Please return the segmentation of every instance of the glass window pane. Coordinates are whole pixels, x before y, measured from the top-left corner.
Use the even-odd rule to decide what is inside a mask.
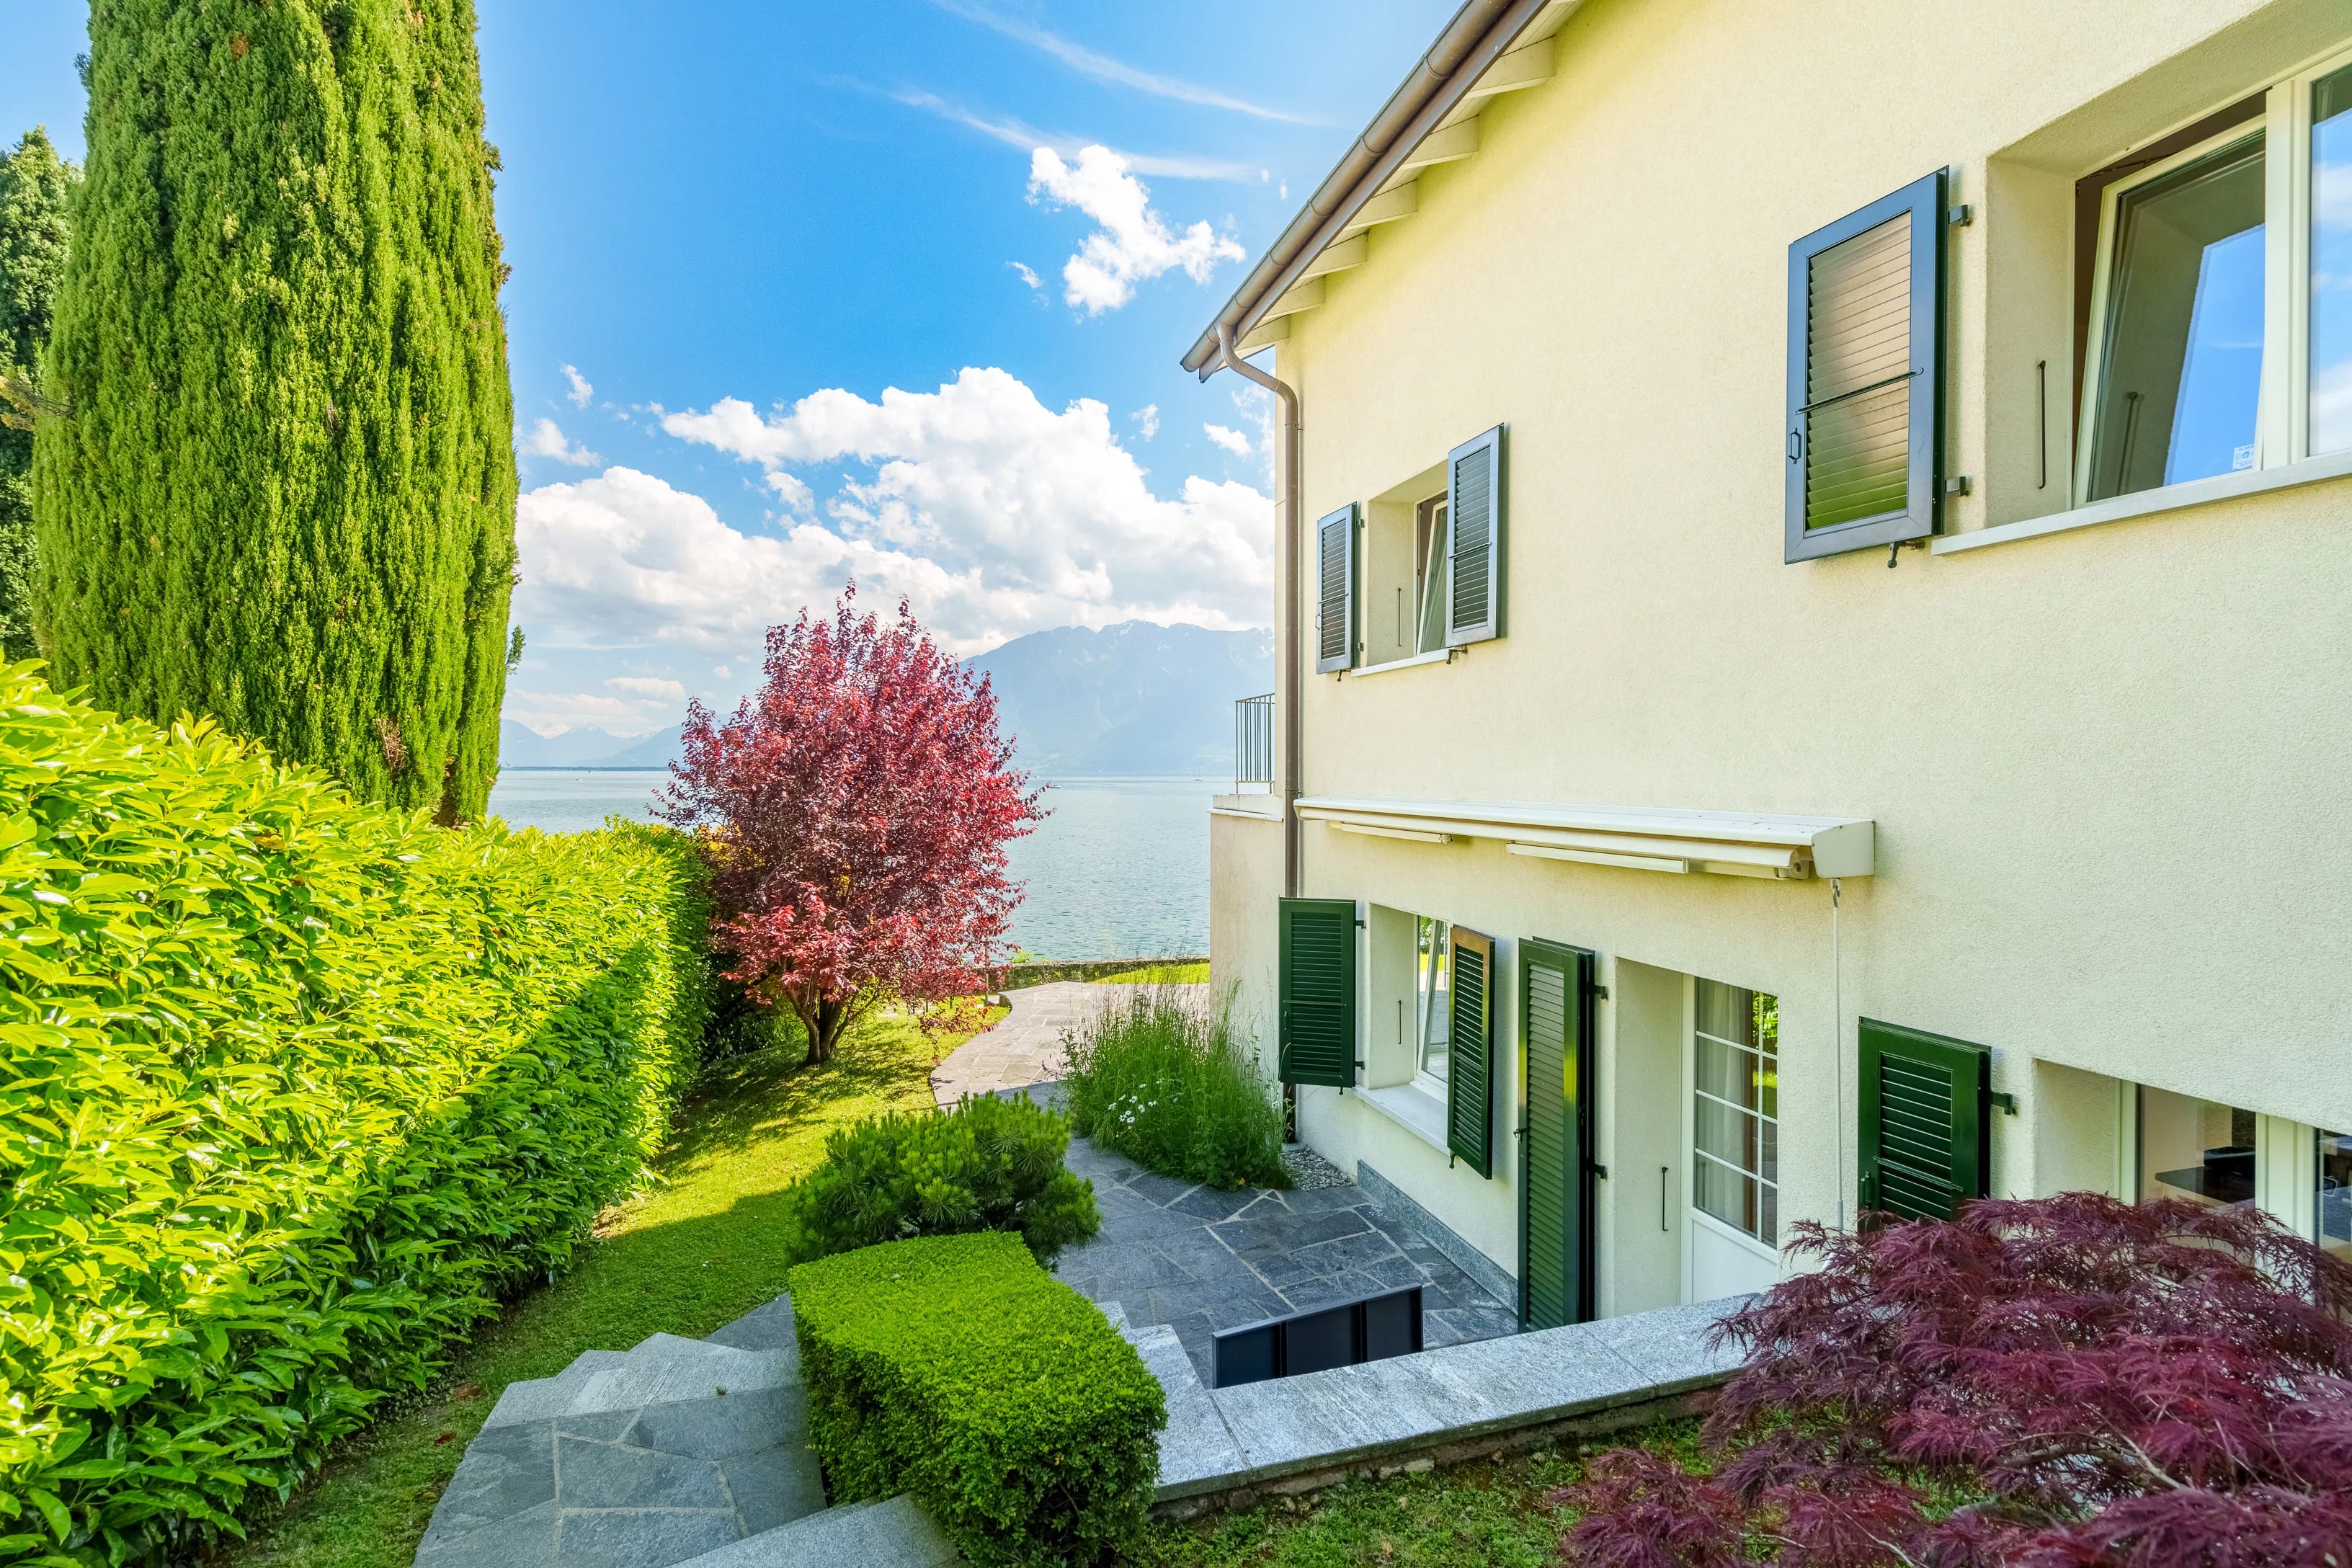
[[[1755,1089],[1758,1059],[1753,1054],[1722,1043],[1702,1033],[1696,1041],[1695,1062],[1699,1092],[1740,1107],[1756,1108]]]
[[[2100,374],[2090,450],[2089,495],[2093,500],[2253,467],[2263,331],[2264,145],[2258,132],[2120,195],[2115,205]]]
[[[2252,1203],[2257,1190],[2253,1113],[2219,1103],[2143,1086],[2138,1089],[2138,1198],[2187,1197],[2216,1206]]]
[[[2310,238],[2309,449],[2316,454],[2352,447],[2352,67],[2322,79],[2314,88],[2311,176],[2312,227]]]
[[[1445,501],[1438,500],[1428,511],[1429,526],[1422,542],[1423,555],[1419,565],[1420,605],[1419,651],[1431,653],[1445,646],[1444,609],[1447,600],[1450,562],[1447,531],[1448,510]]]
[[[2316,1241],[2324,1247],[2352,1264],[2352,1134],[2322,1131],[2318,1132],[2317,1199],[2315,1217]]]
[[[1701,1098],[1695,1106],[1695,1125],[1697,1149],[1728,1166],[1752,1173],[1759,1171],[1759,1121],[1751,1115]]]
[[[1694,1202],[1699,1209],[1735,1228],[1754,1235],[1759,1220],[1757,1184],[1753,1179],[1701,1158],[1694,1163]]]
[[[1768,1184],[1760,1187],[1758,1234],[1759,1240],[1777,1247],[1777,1186]]]
[[[1417,919],[1418,974],[1417,990],[1417,1038],[1419,1071],[1442,1083],[1447,1077],[1450,1055],[1449,927],[1445,921],[1424,918]]]

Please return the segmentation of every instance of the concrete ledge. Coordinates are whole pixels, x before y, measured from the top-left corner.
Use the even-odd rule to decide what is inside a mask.
[[[1148,1354],[1148,1363],[1169,1389],[1170,1427],[1163,1438],[1157,1502],[1163,1510],[1197,1500],[1308,1489],[1354,1471],[1400,1468],[1447,1454],[1464,1457],[1554,1433],[1610,1431],[1688,1410],[1691,1397],[1721,1384],[1739,1363],[1736,1352],[1710,1346],[1711,1329],[1738,1300],[1731,1299],[1460,1345],[1360,1365],[1218,1390],[1201,1389],[1187,1365]]]
[[[1454,1263],[1497,1303],[1512,1312],[1518,1310],[1518,1287],[1512,1274],[1454,1231],[1368,1163],[1360,1161],[1357,1169],[1358,1185],[1385,1212]]]

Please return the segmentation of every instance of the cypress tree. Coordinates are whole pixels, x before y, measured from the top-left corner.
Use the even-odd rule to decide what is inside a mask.
[[[38,357],[47,338],[54,298],[65,262],[70,225],[68,202],[79,172],[59,157],[42,127],[25,132],[15,149],[0,161],[0,658],[12,663],[36,655],[31,603],[33,540],[30,476],[37,398]]]
[[[497,153],[485,139],[472,0],[92,0],[86,185],[45,361],[46,388],[68,410],[38,420],[34,468],[38,605],[61,684],[86,686],[94,700],[164,721],[193,711],[334,773],[365,797],[436,809],[445,821],[480,815],[496,766],[517,493],[493,189]]]

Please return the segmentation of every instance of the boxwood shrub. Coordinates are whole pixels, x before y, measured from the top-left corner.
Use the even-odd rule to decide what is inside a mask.
[[[598,1209],[636,1184],[698,1057],[707,999],[706,890],[693,847],[669,831],[619,824],[583,835],[510,834],[497,823],[457,831],[354,801],[331,782],[196,723],[165,731],[53,695],[22,665],[0,672],[0,1561],[117,1564],[190,1556],[265,1494],[281,1497],[384,1395],[426,1383],[451,1343],[508,1292],[562,1266]]]
[[[813,1434],[834,1502],[911,1491],[971,1563],[1094,1568],[1138,1542],[1157,1475],[1157,1436],[1166,1421],[1161,1386],[1094,1304],[1045,1272],[1016,1235],[984,1233],[887,1243],[794,1268],[790,1278]]]

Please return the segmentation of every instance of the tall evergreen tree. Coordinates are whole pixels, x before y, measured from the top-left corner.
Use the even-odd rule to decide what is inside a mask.
[[[62,682],[87,686],[96,700],[163,720],[193,710],[334,773],[364,795],[456,817],[479,815],[494,773],[514,556],[512,416],[491,194],[497,153],[484,138],[473,0],[92,0],[87,183],[45,363],[47,388],[68,411],[39,419],[35,457],[38,602]]]
[[[38,359],[48,335],[53,302],[65,263],[70,226],[69,201],[79,172],[59,157],[42,127],[26,132],[14,150],[0,160],[0,659],[13,662],[37,654],[31,601],[34,552],[31,473]]]

